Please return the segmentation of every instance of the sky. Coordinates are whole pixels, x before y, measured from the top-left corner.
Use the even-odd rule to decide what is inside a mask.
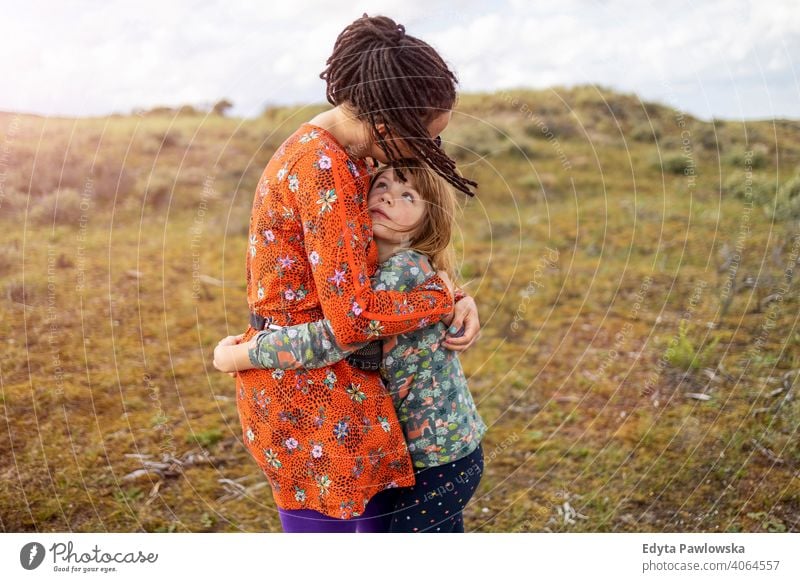
[[[800,119],[800,2],[796,0],[729,0],[689,1],[613,0],[503,1],[376,0],[335,3],[328,0],[258,1],[254,0],[63,1],[3,2],[4,25],[0,40],[1,110],[64,116],[98,116],[156,106],[207,105],[225,97],[233,102],[232,116],[255,117],[268,105],[325,103],[325,84],[319,77],[340,30],[364,13],[389,16],[405,26],[407,33],[421,38],[437,49],[457,74],[462,92],[597,84],[671,106],[701,118],[750,119],[781,118]]]

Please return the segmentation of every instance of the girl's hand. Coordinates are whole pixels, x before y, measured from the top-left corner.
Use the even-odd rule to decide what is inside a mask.
[[[218,342],[217,346],[226,346],[235,345],[239,343],[243,340],[244,334],[235,335],[227,336]]]
[[[476,303],[471,296],[465,296],[455,304],[455,308],[454,315],[446,336],[443,346],[454,351],[464,351],[470,347],[480,336],[480,325]],[[454,337],[463,326],[464,330],[463,335]]]
[[[235,363],[235,355],[230,347],[238,344],[242,341],[244,334],[232,336],[227,336],[220,341],[215,348],[214,353],[213,364],[216,369],[229,375],[235,377],[237,369]]]

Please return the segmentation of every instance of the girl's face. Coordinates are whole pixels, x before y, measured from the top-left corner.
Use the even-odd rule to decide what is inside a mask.
[[[407,242],[413,238],[415,228],[420,224],[425,213],[426,204],[417,191],[412,177],[407,171],[403,175],[408,179],[405,183],[398,180],[392,168],[388,168],[376,178],[370,190],[367,201],[369,210],[373,223],[373,234],[375,239],[398,244]]]

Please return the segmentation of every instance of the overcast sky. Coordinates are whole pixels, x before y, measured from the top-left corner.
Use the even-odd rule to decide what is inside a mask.
[[[388,15],[406,26],[407,32],[432,44],[455,69],[464,92],[520,87],[543,88],[581,83],[596,83],[680,108],[702,118],[800,118],[800,6],[797,0],[737,0],[681,1],[620,0],[494,1],[382,0],[335,2],[329,0],[85,1],[4,1],[0,67],[0,110],[57,115],[101,115],[157,105],[206,104],[227,96],[235,105],[232,115],[255,116],[268,104],[324,102],[324,82],[319,78],[340,29],[363,13]]]

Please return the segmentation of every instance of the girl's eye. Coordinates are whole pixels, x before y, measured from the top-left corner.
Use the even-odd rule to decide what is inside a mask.
[[[412,202],[414,201],[414,198],[412,194],[407,192],[406,192],[402,195]]]

